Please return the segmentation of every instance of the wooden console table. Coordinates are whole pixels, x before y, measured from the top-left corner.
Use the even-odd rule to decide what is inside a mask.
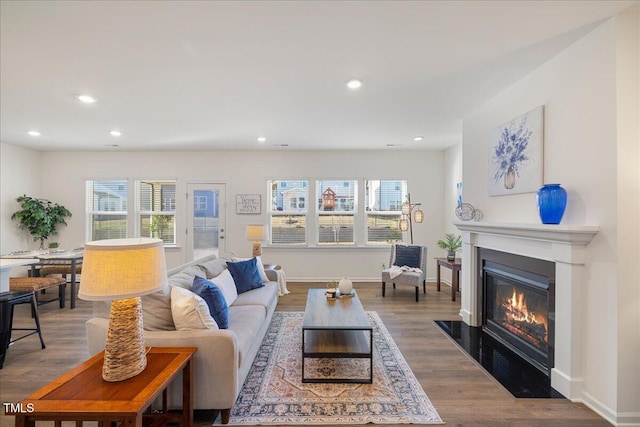
[[[15,427],[34,426],[36,421],[55,421],[55,425],[59,426],[61,421],[75,421],[77,426],[81,426],[83,421],[97,421],[101,425],[118,422],[127,427],[143,427],[143,417],[145,424],[163,425],[167,422],[179,423],[184,427],[190,427],[193,423],[193,396],[191,388],[193,383],[193,364],[192,357],[198,348],[170,348],[152,347],[147,355],[147,366],[143,372],[132,378],[118,382],[106,382],[102,378],[103,352],[95,356],[21,401],[18,407],[20,412],[9,412],[8,415],[16,415]],[[167,412],[167,393],[163,392],[181,371],[183,375],[183,404],[181,413]],[[149,411],[153,401],[162,394],[162,412]]]
[[[452,301],[456,301],[456,294],[459,289],[459,273],[461,269],[461,259],[456,257],[455,261],[450,261],[445,258],[436,258],[437,264],[437,291],[440,292],[441,278],[441,266],[451,269],[452,280],[452,296],[451,294]]]

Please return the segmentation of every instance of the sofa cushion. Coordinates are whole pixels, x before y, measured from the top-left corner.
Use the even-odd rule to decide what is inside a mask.
[[[207,280],[220,275],[227,267],[226,260],[222,259],[217,259],[200,264],[200,267],[205,271]]]
[[[267,310],[259,306],[235,306],[229,307],[229,330],[233,331],[237,336],[239,357],[238,366],[242,365],[243,361],[250,349],[256,339],[256,336],[266,318]]]
[[[168,280],[170,286],[178,286],[185,289],[190,289],[193,282],[195,275],[206,278],[206,274],[203,268],[199,265],[193,265],[169,277]]]
[[[171,288],[171,303],[172,315],[176,330],[181,331],[195,329],[220,329],[211,315],[207,303],[199,296],[189,290],[177,286]]]
[[[406,266],[414,268],[420,268],[421,264],[420,256],[421,246],[396,245],[395,252],[395,259],[392,265],[401,266]]]
[[[202,277],[196,276],[192,285],[192,292],[204,299],[208,306],[211,315],[220,329],[228,329],[228,307],[223,293],[220,288],[210,281]]]
[[[239,295],[240,294],[263,286],[263,283],[258,270],[256,260],[254,257],[246,261],[227,262],[227,266],[234,280]]]
[[[279,286],[277,282],[266,282],[263,287],[240,294],[234,304],[236,306],[258,305],[267,308],[277,304],[278,290]],[[272,288],[276,288],[275,292]]]
[[[233,278],[229,270],[225,269],[216,277],[210,279],[222,292],[225,298],[227,305],[230,306],[236,301],[238,294],[236,286]]]
[[[256,256],[255,258],[256,260],[256,264],[258,268],[258,271],[263,282],[268,282],[269,280],[265,272],[264,266],[263,264],[260,256]],[[242,261],[247,261],[251,259],[252,258],[247,258],[233,257],[232,260],[233,262]]]
[[[141,297],[144,329],[149,331],[158,330],[175,330],[171,307],[171,297],[170,288],[166,288],[158,292],[146,295]]]

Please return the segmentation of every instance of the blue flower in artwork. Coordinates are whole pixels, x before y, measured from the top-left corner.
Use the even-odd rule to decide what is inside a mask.
[[[533,132],[527,125],[528,114],[524,114],[519,123],[512,121],[507,125],[501,128],[498,143],[493,147],[492,160],[496,165],[496,169],[493,178],[496,183],[509,173],[515,173],[519,178],[521,167],[530,159],[526,151]]]

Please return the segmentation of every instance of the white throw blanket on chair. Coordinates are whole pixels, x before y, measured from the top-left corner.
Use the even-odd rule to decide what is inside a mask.
[[[391,279],[393,279],[398,276],[404,272],[413,272],[422,273],[422,270],[420,268],[416,268],[407,266],[400,266],[394,265],[389,268],[389,274]]]

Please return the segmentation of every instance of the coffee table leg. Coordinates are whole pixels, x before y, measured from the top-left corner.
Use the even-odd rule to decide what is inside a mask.
[[[305,380],[305,329],[303,329],[302,332],[302,349],[301,347],[302,353],[302,377],[301,381],[304,382]]]

